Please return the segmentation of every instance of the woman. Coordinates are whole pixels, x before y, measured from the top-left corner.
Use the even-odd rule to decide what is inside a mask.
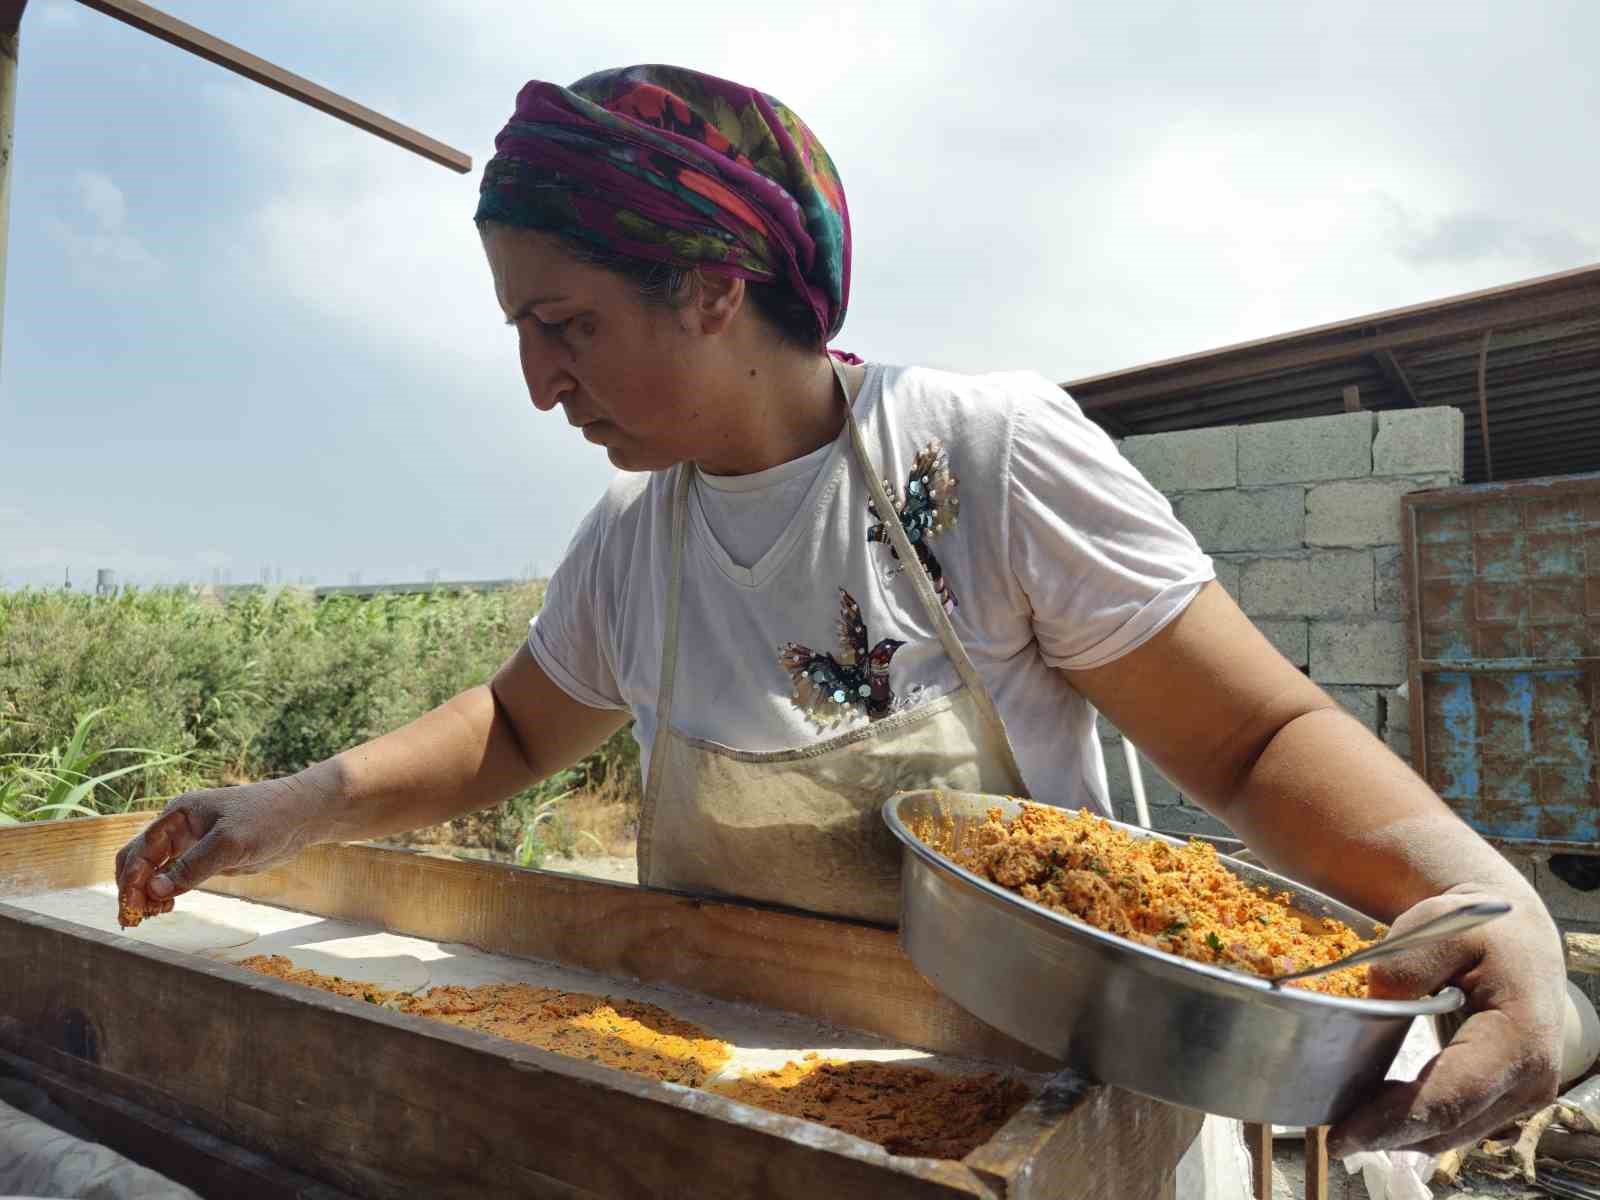
[[[843,193],[825,150],[794,114],[763,93],[682,69],[641,67],[592,75],[570,88],[528,83],[485,171],[477,217],[500,305],[517,332],[522,368],[535,408],[561,412],[624,471],[578,532],[524,644],[494,678],[397,731],[288,778],[182,796],[117,858],[124,904],[157,913],[214,872],[262,869],[312,843],[390,835],[484,806],[578,760],[632,717],[647,769],[639,855],[642,882],[885,921],[897,917],[896,858],[876,808],[896,787],[953,786],[1109,811],[1093,720],[1102,711],[1171,777],[1277,867],[1403,929],[1479,892],[1511,899],[1513,916],[1372,969],[1375,992],[1412,995],[1453,982],[1467,990],[1472,1014],[1420,1083],[1389,1085],[1333,1132],[1330,1148],[1445,1148],[1485,1134],[1554,1094],[1563,960],[1555,931],[1531,887],[1362,727],[1276,653],[1215,583],[1210,564],[1159,496],[1057,387],[1032,374],[973,378],[831,357],[824,347],[845,318],[851,238]]]

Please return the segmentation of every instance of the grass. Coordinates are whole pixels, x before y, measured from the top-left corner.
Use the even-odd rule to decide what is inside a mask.
[[[250,592],[221,603],[188,589],[125,590],[110,598],[40,590],[0,593],[0,822],[155,808],[180,792],[288,774],[398,726],[489,676],[519,644],[544,595],[541,584],[488,593],[337,597],[319,603],[292,589]],[[614,845],[636,821],[639,798],[637,747],[626,729],[573,769],[527,790],[498,808],[462,822],[508,853],[519,848],[531,859],[597,841]]]
[[[119,748],[103,751],[89,750],[87,742],[92,726],[105,710],[94,710],[80,718],[68,744],[42,752],[17,752],[0,757],[0,825],[84,815],[99,815],[107,810],[98,803],[113,781],[137,772],[154,770],[171,765],[179,757],[137,748]],[[111,754],[135,756],[137,762],[91,775],[90,770]],[[113,797],[111,811],[119,810]]]

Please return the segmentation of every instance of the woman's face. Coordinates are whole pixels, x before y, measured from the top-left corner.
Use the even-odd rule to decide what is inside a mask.
[[[655,470],[695,457],[709,425],[700,399],[706,392],[705,340],[694,335],[698,315],[692,307],[678,309],[644,300],[631,281],[569,256],[554,235],[492,226],[482,236],[500,306],[516,332],[522,371],[534,406],[542,412],[558,407],[586,439],[605,448],[613,465],[624,470]]]

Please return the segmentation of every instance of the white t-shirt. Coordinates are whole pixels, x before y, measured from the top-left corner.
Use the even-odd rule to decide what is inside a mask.
[[[886,699],[798,687],[793,666],[811,654],[849,665],[852,650],[889,649],[889,685],[894,708],[929,701],[959,686],[959,677],[886,538],[874,538],[869,486],[854,461],[846,428],[832,444],[805,458],[743,479],[707,479],[689,463],[651,474],[621,474],[581,525],[530,628],[529,649],[545,672],[574,699],[591,707],[629,709],[647,770],[654,735],[671,551],[672,498],[678,471],[691,471],[673,724],[684,734],[748,752],[798,749],[870,723],[869,707]],[[1135,648],[1179,614],[1213,573],[1212,565],[1167,504],[1060,388],[1034,373],[975,376],[871,364],[853,407],[868,452],[897,504],[926,512],[918,529],[949,592],[953,626],[995,701],[1030,792],[1036,800],[1110,813],[1093,710],[1057,670],[1098,667]],[[926,470],[911,488],[913,466],[935,440],[943,443],[952,482]],[[841,645],[841,591],[857,604],[866,634]],[[952,490],[960,520],[950,524]]]

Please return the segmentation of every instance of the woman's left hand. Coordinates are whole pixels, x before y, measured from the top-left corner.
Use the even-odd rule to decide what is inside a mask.
[[[1565,995],[1562,947],[1553,923],[1527,880],[1444,804],[1418,775],[1276,651],[1219,585],[1207,583],[1182,614],[1135,649],[1101,667],[1068,673],[1067,680],[1153,761],[1184,795],[1198,799],[1271,867],[1367,913],[1398,914],[1392,928],[1402,932],[1469,899],[1500,898],[1513,903],[1513,912],[1485,926],[1371,965],[1371,994],[1409,999],[1454,983],[1466,993],[1467,1021],[1416,1082],[1383,1084],[1364,1104],[1330,1131],[1330,1152],[1347,1154],[1366,1149],[1446,1150],[1490,1134],[1556,1096]]]
[[[1550,1103],[1557,1094],[1562,1044],[1565,971],[1560,937],[1543,906],[1532,898],[1520,901],[1509,915],[1456,937],[1424,946],[1370,966],[1371,996],[1412,999],[1453,983],[1466,993],[1466,1019],[1450,1042],[1413,1082],[1389,1082],[1329,1132],[1329,1153],[1342,1156],[1364,1150],[1411,1150],[1434,1154],[1485,1138],[1530,1111]],[[1402,932],[1465,902],[1491,897],[1463,889],[1417,903],[1393,923],[1393,932]]]

